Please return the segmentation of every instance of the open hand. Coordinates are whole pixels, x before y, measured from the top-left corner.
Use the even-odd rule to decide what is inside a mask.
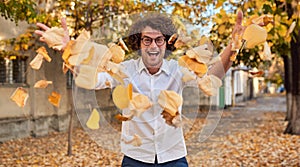
[[[62,40],[62,43],[63,47],[61,48],[65,48],[65,47],[70,40],[68,28],[67,29],[66,19],[64,18],[62,18],[61,21],[62,28],[64,29],[64,36]],[[35,32],[34,33],[40,36],[40,40],[41,42],[45,42],[44,37],[43,39],[43,35],[45,32],[46,31],[50,29],[51,28],[42,23],[37,23],[36,25],[43,30],[35,30]]]

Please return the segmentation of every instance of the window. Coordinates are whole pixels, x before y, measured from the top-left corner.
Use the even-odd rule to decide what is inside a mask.
[[[65,84],[67,84],[67,88],[72,88],[73,79],[73,75],[70,71],[69,69],[66,74],[67,79],[67,83]]]
[[[26,83],[26,63],[27,57],[15,56],[11,56],[9,57],[0,57],[0,83],[5,84],[24,83]]]

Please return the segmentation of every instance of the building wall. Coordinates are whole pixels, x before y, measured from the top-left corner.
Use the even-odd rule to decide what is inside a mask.
[[[82,89],[75,90],[67,87],[66,76],[61,70],[62,64],[60,57],[62,54],[49,49],[48,51],[53,60],[49,63],[44,61],[40,70],[34,70],[28,67],[27,72],[27,84],[25,85],[0,85],[0,142],[13,139],[31,136],[43,136],[48,134],[53,131],[67,131],[69,124],[69,113],[72,111],[76,111],[74,119],[74,126],[79,126],[85,122],[91,108],[96,108],[101,110],[106,120],[113,122],[113,121],[117,121],[112,117],[120,111],[115,106],[112,100],[111,89],[91,91]],[[197,88],[192,88],[188,87],[184,89],[183,94],[184,104],[183,109],[186,114],[191,114],[195,115],[197,111],[208,110],[212,106],[219,106],[219,94],[215,97],[207,97]],[[24,87],[29,92],[29,98],[24,108],[18,107],[14,102],[10,100],[10,97],[13,92],[18,86]],[[237,84],[241,84],[242,88],[239,90],[242,91],[244,100],[248,97],[250,93],[247,86],[249,84],[246,74],[241,73],[243,83],[234,83]],[[52,91],[58,92],[61,96],[60,106],[58,107],[53,106],[48,100],[48,97]],[[53,81],[53,84],[44,89],[33,88],[34,83],[42,79]],[[225,92],[225,97],[229,98],[226,92],[232,88],[227,84],[230,83],[226,77],[224,83]],[[28,63],[34,58],[35,54],[28,58]]]
[[[61,69],[62,65],[62,60],[54,57],[62,55],[52,50],[48,50],[50,56],[53,57],[51,63],[44,61],[40,70],[33,70],[28,66],[26,74],[27,74],[27,79],[26,84],[20,84],[0,85],[0,90],[1,94],[0,101],[0,141],[3,141],[16,138],[30,136],[40,136],[45,135],[52,131],[65,131],[68,127],[68,114],[71,109],[70,100],[68,96],[66,84],[66,78]],[[19,107],[9,98],[18,86],[21,86],[27,90],[29,97],[24,108]],[[62,95],[59,107],[55,107],[47,100],[52,91],[56,91]],[[44,89],[33,88],[35,82],[42,79],[51,80],[53,84]],[[36,56],[33,53],[28,59],[28,64]]]

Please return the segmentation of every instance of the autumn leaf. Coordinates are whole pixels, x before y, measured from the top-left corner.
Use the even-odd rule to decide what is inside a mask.
[[[40,80],[36,82],[34,86],[34,88],[45,88],[49,85],[47,84],[52,84],[52,81],[42,80]]]
[[[43,62],[43,55],[39,54],[38,53],[30,63],[31,68],[37,70],[39,70]]]
[[[95,109],[93,109],[86,123],[86,126],[91,129],[94,130],[99,129],[100,126],[99,125],[100,117],[99,112]]]
[[[114,116],[115,119],[119,121],[127,121],[132,119],[133,118],[133,114],[131,114],[127,116],[121,115],[122,114],[118,114]]]
[[[39,54],[43,55],[43,57],[46,61],[51,62],[52,59],[51,58],[48,54],[48,53],[45,47],[43,46],[39,48],[36,52]]]
[[[183,103],[183,98],[178,94],[174,91],[170,90],[162,90],[159,95],[158,98],[158,104],[162,107],[164,111],[168,112],[171,116],[176,116],[179,108]]]
[[[29,96],[27,92],[24,88],[20,87],[18,87],[13,93],[10,98],[13,101],[20,107],[24,107],[26,103]]]
[[[98,80],[97,75],[97,68],[89,65],[81,65],[80,68],[79,72],[76,77],[75,80],[75,82],[76,86],[87,89],[94,89],[96,86]]]
[[[122,47],[119,46],[114,43],[110,43],[108,44],[109,48],[110,53],[111,51],[112,56],[111,61],[118,64],[119,63],[123,61],[124,61],[125,56],[125,52],[122,48]]]
[[[129,103],[132,98],[132,84],[128,84],[127,87],[126,87],[122,85],[120,85],[116,86],[114,90],[113,91],[112,96],[114,104],[120,109],[128,108],[129,107]]]
[[[111,76],[122,84],[124,85],[124,83],[123,79],[129,77],[123,72],[124,70],[124,66],[121,64],[117,64],[113,62],[109,61],[108,61],[106,65],[106,72],[108,72]]]
[[[176,112],[176,115],[174,116],[170,114],[170,113],[165,110],[161,113],[161,114],[164,119],[165,119],[165,123],[176,128],[181,126],[182,123],[181,118],[179,112]]]
[[[142,94],[132,92],[132,98],[129,103],[129,107],[130,111],[132,111],[134,116],[139,117],[140,117],[141,114],[147,110],[152,107],[153,104],[152,103],[148,97]]]
[[[269,60],[269,62],[272,58],[272,55],[270,47],[267,41],[265,41],[264,44],[263,55],[262,60]]]
[[[59,107],[61,98],[61,95],[58,93],[54,91],[51,93],[52,94],[48,96],[48,101],[52,104],[57,107]]]
[[[187,46],[188,42],[189,42],[193,39],[191,37],[183,35],[184,34],[179,34],[177,39],[174,45],[176,48],[180,48],[184,46]]]
[[[195,80],[196,79],[196,75],[191,71],[184,67],[182,69],[181,67],[182,74],[183,72],[182,81],[185,82],[189,82],[187,81]]]
[[[260,26],[255,24],[252,24],[248,26],[247,27],[244,32],[242,37],[246,42],[245,47],[248,48],[252,48],[259,44],[260,44],[266,41],[267,37],[267,30]]]
[[[71,55],[71,50],[72,46],[76,43],[75,42],[74,40],[70,40],[67,44],[62,55],[62,58],[66,64],[69,64],[68,60]]]
[[[219,87],[222,85],[222,81],[217,77],[213,75],[207,75],[202,78],[198,80],[198,87],[208,96],[213,96],[217,95],[218,91],[219,91]]]
[[[206,44],[204,44],[193,48],[186,51],[186,55],[190,58],[192,59],[196,59],[199,63],[203,63],[206,64],[211,60],[213,55],[212,50],[211,52],[208,48],[208,45]]]
[[[203,63],[198,62],[196,59],[188,57],[189,56],[183,55],[185,56],[180,56],[178,59],[178,64],[183,67],[185,67],[192,71],[199,77],[205,76],[203,75],[206,74],[208,70],[207,65]]]
[[[271,23],[274,24],[274,20],[272,15],[263,15],[259,16],[255,15],[251,17],[250,18],[247,22],[248,22],[248,25],[255,24],[262,26],[266,26]]]

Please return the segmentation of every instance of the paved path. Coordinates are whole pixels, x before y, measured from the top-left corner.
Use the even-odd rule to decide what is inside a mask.
[[[217,124],[217,125],[213,131],[208,137],[202,144],[196,146],[201,149],[209,150],[213,149],[214,145],[219,142],[224,142],[224,137],[231,134],[238,132],[246,131],[256,127],[260,125],[264,120],[268,119],[265,114],[273,111],[275,115],[277,111],[278,112],[286,112],[286,98],[283,94],[278,96],[263,96],[255,98],[255,99],[240,103],[237,103],[235,107],[231,107],[224,109],[222,113],[222,117]],[[191,142],[187,144],[193,145],[192,142],[194,141],[189,141]],[[194,150],[194,149],[191,149],[190,152]],[[216,113],[216,116],[220,113]],[[213,117],[215,116],[210,116]]]
[[[262,97],[255,98],[257,99],[247,101],[243,103],[238,103],[235,107],[231,107],[225,110],[224,109],[224,114],[228,113],[229,115],[227,118],[225,115],[225,117],[221,119],[218,127],[216,130],[215,135],[218,135],[220,133],[231,133],[237,131],[245,130],[246,129],[255,127],[265,119],[265,113],[268,112],[286,112],[286,100],[285,96],[262,96]]]

